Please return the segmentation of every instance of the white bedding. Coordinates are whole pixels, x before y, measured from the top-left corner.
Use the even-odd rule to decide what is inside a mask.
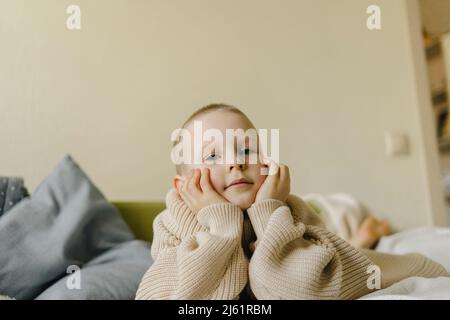
[[[442,277],[431,279],[416,277],[412,277],[403,280],[385,289],[380,290],[360,298],[362,300],[415,300],[419,299],[434,300],[450,300],[450,278]]]
[[[397,254],[403,254],[411,252],[417,252],[441,264],[450,272],[450,228],[438,228],[424,227],[398,233],[394,235],[382,238],[376,249],[378,251]],[[416,277],[412,277],[401,281],[385,289],[372,293],[361,298],[362,299],[402,300],[421,299],[441,299],[450,300],[450,278],[443,277],[431,279]]]

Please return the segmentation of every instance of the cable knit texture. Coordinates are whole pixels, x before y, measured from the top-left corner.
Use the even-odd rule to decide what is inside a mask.
[[[245,213],[236,205],[229,203],[214,204],[204,208],[194,215],[173,189],[166,196],[167,209],[157,216],[154,222],[154,240],[152,244],[152,256],[155,261],[143,277],[135,299],[238,299],[244,296],[256,299],[353,299],[372,292],[368,285],[371,267],[375,264],[381,269],[381,289],[410,276],[434,277],[450,275],[442,266],[418,254],[398,256],[354,248],[342,239],[325,229],[319,218],[303,200],[291,194],[285,203],[274,199],[265,200],[254,204]]]

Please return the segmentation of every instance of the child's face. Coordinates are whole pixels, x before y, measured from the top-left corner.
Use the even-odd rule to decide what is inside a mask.
[[[211,142],[204,142],[201,158],[204,162],[201,164],[183,165],[182,174],[185,177],[192,169],[206,167],[210,168],[210,175],[212,184],[216,191],[231,203],[238,205],[242,209],[247,209],[254,203],[257,192],[267,176],[260,173],[261,169],[267,166],[260,162],[259,156],[256,164],[248,164],[248,154],[254,152],[259,152],[254,148],[250,147],[247,142],[246,146],[238,150],[234,151],[235,156],[234,164],[220,164],[216,163],[222,158],[225,163],[225,154],[233,150],[226,150],[227,144],[223,143],[223,151],[219,143]],[[254,128],[251,122],[245,117],[239,114],[223,110],[219,110],[211,113],[205,113],[194,120],[198,121],[202,121],[203,131],[213,128],[220,130],[224,138],[226,136],[226,129],[241,129],[245,130]],[[194,139],[194,123],[192,120],[186,128]],[[245,157],[245,164],[238,164],[236,157]],[[177,175],[174,182],[175,184],[182,183]],[[243,179],[243,183],[235,183],[239,179]],[[233,148],[237,147],[235,142]]]

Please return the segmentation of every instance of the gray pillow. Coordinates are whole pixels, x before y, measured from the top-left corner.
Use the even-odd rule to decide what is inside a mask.
[[[0,217],[4,214],[24,198],[28,196],[28,192],[24,185],[23,177],[12,177],[0,176]]]
[[[96,294],[101,293],[103,285],[104,296],[84,292],[84,297],[102,299],[112,297],[120,299],[129,299],[135,297],[129,295],[130,291],[137,291],[137,284],[150,264],[150,252],[147,243],[135,241],[132,232],[122,219],[117,209],[109,203],[70,156],[66,156],[49,176],[44,180],[30,197],[24,199],[16,205],[5,215],[0,218],[0,293],[19,299],[34,299],[58,280],[68,275],[67,271],[73,264],[82,268],[81,279],[83,279],[83,266],[87,267],[85,273],[103,275],[106,282],[96,281]],[[60,296],[56,292],[43,294],[40,298],[69,298],[66,292]],[[108,291],[121,290],[125,283],[129,283],[130,287],[125,296],[120,293],[112,294]],[[116,280],[107,277],[107,272],[114,269]],[[126,279],[120,280],[120,268]],[[86,280],[90,279],[88,274]],[[131,276],[134,280],[130,281]]]
[[[83,266],[78,274],[72,273],[61,279],[47,289],[36,298],[38,300],[51,300],[56,299],[77,300],[118,299],[122,300],[127,299],[134,299],[140,281],[145,271],[149,268],[150,264],[149,247],[142,241],[136,240],[123,243],[115,247],[95,258]]]

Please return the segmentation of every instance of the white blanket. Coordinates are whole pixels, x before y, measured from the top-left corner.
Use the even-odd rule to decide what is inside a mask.
[[[301,195],[301,198],[315,210],[315,212],[319,214],[327,229],[347,241],[354,235],[355,235],[362,222],[367,215],[366,209],[364,208],[362,204],[349,194],[341,193],[337,193],[326,195],[312,193]]]
[[[443,265],[446,269],[450,271],[450,228],[435,228],[425,227],[401,232],[394,235],[382,238],[379,243],[376,250],[382,252],[398,254],[403,254],[411,252],[417,252]],[[412,277],[403,280],[385,289],[374,292],[361,298],[362,299],[392,300],[431,299],[441,299],[450,300],[450,278],[443,277],[431,279],[416,277]]]
[[[411,252],[419,253],[441,264],[450,272],[450,228],[426,227],[422,227],[401,232],[381,239],[376,249],[378,251],[396,254],[403,254]]]
[[[403,280],[385,289],[380,290],[360,298],[362,300],[416,300],[420,299],[429,300],[450,300],[450,278],[442,277],[430,279],[418,277],[412,277]]]

